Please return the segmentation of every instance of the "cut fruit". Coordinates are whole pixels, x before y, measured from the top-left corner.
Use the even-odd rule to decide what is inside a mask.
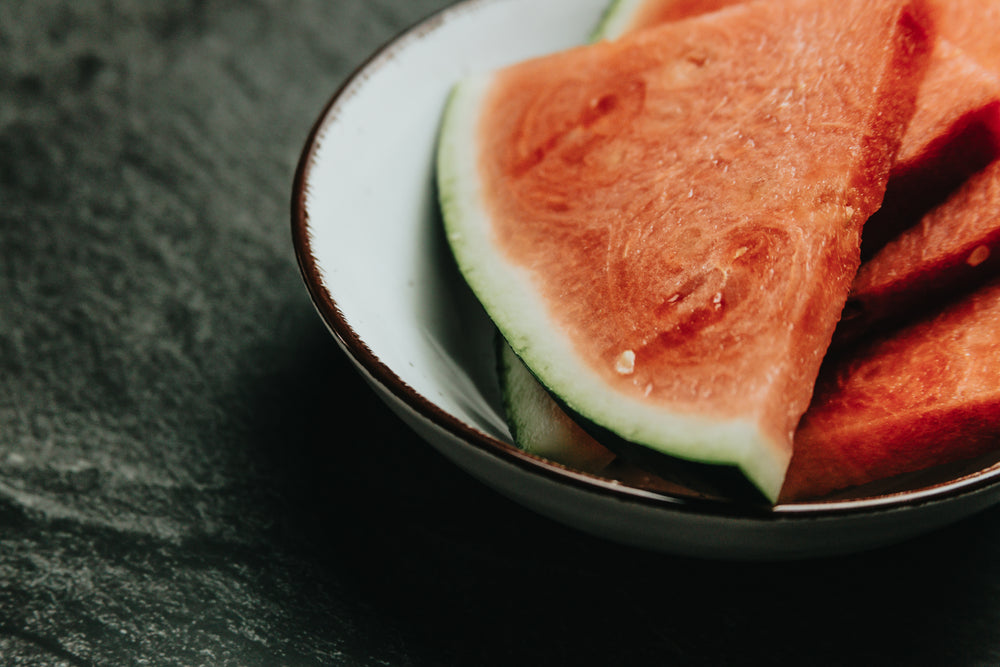
[[[916,111],[904,137],[897,161],[891,173],[883,206],[866,222],[862,240],[862,261],[874,256],[890,239],[912,226],[931,209],[945,201],[970,177],[1000,157],[1000,79],[949,42],[938,40],[918,95]]]
[[[584,472],[600,473],[616,458],[615,454],[600,444],[563,411],[548,393],[535,379],[502,337],[498,342],[498,370],[506,417],[516,444],[527,452]]]
[[[803,411],[857,266],[860,226],[879,205],[930,47],[920,19],[908,3],[856,0],[832,6],[822,0],[753,3],[515,65],[491,76],[473,78],[457,86],[448,105],[439,147],[439,189],[447,236],[462,273],[506,339],[539,380],[576,414],[628,441],[677,457],[738,467],[770,499],[777,497],[790,456],[792,432]]]
[[[796,432],[795,451],[781,495],[782,501],[812,498],[825,493],[945,463],[974,458],[1000,447],[1000,385],[997,381],[1000,358],[1000,284],[994,283],[964,298],[933,319],[916,324],[833,363],[821,373],[813,403]]]
[[[651,461],[643,457],[636,461],[627,456],[620,456],[599,442],[560,407],[558,403],[540,384],[506,342],[498,336],[498,375],[506,416],[516,443],[522,450],[573,470],[624,483],[636,488],[659,491],[682,497],[758,501],[760,495],[747,485],[747,480],[731,474],[725,477],[715,466],[702,465],[654,454]]]
[[[907,230],[891,241],[873,258],[861,266],[855,279],[842,321],[836,333],[838,346],[857,340],[877,327],[896,323],[927,309],[930,304],[939,303],[965,292],[986,281],[1000,270],[1000,161],[995,161],[989,167],[973,177],[947,201],[926,215],[917,226]]]
[[[927,211],[942,202],[968,178],[1000,156],[1000,83],[994,70],[1000,71],[1000,7],[994,0],[961,0],[954,2],[939,0],[932,5],[935,17],[943,23],[942,34],[953,37],[985,59],[985,67],[954,44],[941,38],[936,41],[917,99],[915,112],[905,134],[887,186],[883,204],[866,223],[862,241],[862,259],[870,258],[893,237],[916,222]],[[592,39],[613,39],[661,24],[709,13],[748,0],[616,0],[609,6]],[[969,22],[977,23],[979,27],[967,28]]]

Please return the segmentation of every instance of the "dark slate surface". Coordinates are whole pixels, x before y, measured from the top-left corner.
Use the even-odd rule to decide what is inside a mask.
[[[371,51],[402,28],[446,4],[441,0],[3,0],[0,8],[0,665],[697,665],[1000,664],[1000,511],[991,511],[909,544],[848,558],[796,564],[719,564],[655,555],[591,539],[537,517],[474,482],[411,435],[369,392],[339,353],[309,304],[290,246],[288,203],[297,151],[328,96]]]

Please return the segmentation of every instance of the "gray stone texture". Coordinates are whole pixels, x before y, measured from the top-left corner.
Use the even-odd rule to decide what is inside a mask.
[[[398,31],[447,4],[444,0],[6,0],[0,1],[0,665],[857,665],[1000,665],[1000,512],[991,511],[906,545],[836,560],[788,564],[727,564],[671,558],[611,545],[553,524],[494,494],[439,457],[390,414],[344,359],[313,310],[298,274],[290,239],[289,204],[294,168],[307,133],[329,96],[372,51]]]

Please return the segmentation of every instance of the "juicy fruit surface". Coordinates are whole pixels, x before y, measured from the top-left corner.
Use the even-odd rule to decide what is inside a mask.
[[[868,43],[856,42],[853,25],[816,11],[803,12],[803,32],[822,34],[831,21],[842,30],[823,53],[797,41],[786,51],[758,58],[754,72],[730,53],[751,52],[785,15],[782,6],[775,12],[749,12],[738,21],[706,22],[701,30],[645,32],[633,40],[526,64],[505,71],[495,85],[480,127],[487,194],[498,243],[513,261],[530,268],[560,326],[608,383],[629,394],[703,409],[705,387],[726,394],[713,397],[729,415],[742,414],[774,388],[766,377],[816,365],[808,357],[823,351],[854,271],[860,224],[878,205],[890,150],[872,151],[860,162],[853,148],[875,127],[859,69],[884,55],[885,30]],[[842,78],[830,77],[831,57],[840,59]],[[803,400],[774,401],[800,413]],[[825,92],[803,82],[835,80]],[[804,339],[807,343],[788,358],[789,348]],[[789,69],[787,77],[774,77],[781,68]],[[787,416],[779,431],[789,432]]]
[[[908,125],[892,170],[882,206],[866,223],[862,243],[862,258],[872,256],[891,238],[914,223],[927,210],[943,201],[969,177],[1000,156],[1000,83],[996,74],[1000,70],[1000,6],[993,0],[935,0],[927,5],[939,35],[953,40],[969,50],[976,58],[946,39],[937,39],[918,93],[913,117]],[[612,7],[597,33],[595,38],[613,38],[668,22],[696,16],[748,1],[743,0],[619,0]]]
[[[873,257],[860,266],[838,335],[839,344],[856,338],[877,324],[935,310],[934,305],[971,291],[1000,270],[1000,164],[997,160],[1000,129],[997,75],[946,40],[938,38],[889,182],[888,204],[864,229]],[[966,305],[966,317],[939,318],[931,330],[910,328],[897,335],[883,335],[876,347],[843,350],[828,365],[796,441],[797,450],[781,499],[794,502],[882,478],[975,457],[998,446],[1000,404],[983,379],[999,346],[990,341],[997,324],[984,314],[983,304],[994,297],[985,294],[966,297],[981,304],[978,311]],[[629,32],[715,10],[745,0],[615,0],[593,39],[612,39]],[[987,55],[1000,43],[1000,6],[977,0],[935,4],[938,19],[945,10],[944,31],[996,68],[998,60]],[[560,461],[576,439],[584,452],[603,450],[546,396],[552,412],[543,431],[562,431],[562,449],[551,453]],[[970,373],[963,374],[964,385],[956,390],[962,359],[981,354],[978,391]],[[531,382],[530,373],[510,354],[511,366]],[[938,343],[943,356],[958,355],[958,364],[930,352]],[[534,427],[532,447],[545,449]],[[892,240],[892,235],[919,219],[918,223]],[[944,202],[926,215],[921,214],[935,201]],[[523,411],[524,405],[513,399],[513,412]],[[891,403],[880,403],[886,394],[895,398]],[[971,18],[979,23],[967,30]]]
[[[997,448],[1000,423],[1000,390],[994,364],[982,361],[1000,357],[1000,283],[995,283],[966,297],[932,320],[917,324],[877,343],[824,370],[818,383],[814,403],[804,417],[796,435],[795,451],[781,495],[782,500],[794,500],[982,454]]]
[[[867,260],[896,235],[915,224],[928,210],[944,201],[971,176],[1000,157],[1000,78],[950,43],[938,39],[919,91],[915,112],[905,134],[897,161],[892,170],[883,206],[866,222],[862,242],[862,259]]]
[[[614,395],[668,413],[747,422],[779,470],[765,485],[772,498],[790,452],[791,433],[810,396],[812,383],[856,269],[860,224],[879,204],[889,166],[911,106],[924,36],[900,4],[857,2],[831,9],[822,2],[757,3],[687,23],[681,30],[670,24],[612,43],[603,43],[515,66],[500,73],[489,87],[478,130],[483,196],[494,241],[506,261],[526,272],[546,307],[551,330]],[[593,417],[592,397],[574,395],[574,387],[553,382],[518,328],[519,311],[490,313],[546,385],[581,413]],[[615,422],[614,413],[601,426],[634,429],[623,435],[655,439],[666,450],[692,436],[681,431],[654,433],[656,425]],[[452,203],[444,202],[446,222],[460,265],[480,273],[462,258],[467,244]],[[469,280],[490,311],[492,285],[478,284],[475,274]]]
[[[1000,4],[992,0],[930,0],[931,19],[940,35],[952,42],[969,54],[982,65],[996,72],[1000,71]]]
[[[884,247],[872,259],[861,266],[855,279],[838,337],[846,341],[858,338],[882,322],[898,320],[920,312],[930,303],[945,300],[974,288],[1000,270],[1000,161],[996,161],[976,175],[944,203],[930,212],[915,226],[903,232]]]
[[[839,348],[874,330],[926,311],[971,290],[1000,271],[1000,85],[996,74],[1000,68],[1000,5],[990,0],[932,1],[929,8],[940,34],[918,94],[917,104],[892,171],[883,207],[866,223],[861,252],[873,255],[859,270],[836,337]],[[638,0],[630,6],[628,20],[619,15],[612,27],[620,33],[713,10],[742,0]],[[814,460],[821,460],[823,446],[840,453],[852,449],[833,434],[850,432],[855,416],[837,392],[829,388],[816,398],[805,420],[812,424],[811,413],[821,413],[832,434],[818,439],[813,428],[804,436]],[[970,453],[960,445],[936,443],[923,436],[916,441],[928,449],[888,447],[900,460],[882,463],[878,469],[886,472],[916,469],[965,457]],[[881,383],[907,387],[910,378],[931,373],[918,365],[927,360],[917,355],[895,360],[897,365],[881,368]],[[831,483],[817,471],[807,479],[796,471],[793,496],[805,498],[852,483],[849,477],[835,476]],[[988,429],[1000,429],[995,417],[972,427],[970,442],[982,442]],[[928,410],[907,412],[917,423],[891,425],[906,432],[920,431]],[[951,415],[959,413],[956,404],[941,407]],[[871,438],[864,444],[870,451],[879,451]],[[861,477],[869,481],[878,475],[869,472]],[[982,364],[989,367],[991,356],[984,356]],[[978,408],[966,405],[971,414]]]

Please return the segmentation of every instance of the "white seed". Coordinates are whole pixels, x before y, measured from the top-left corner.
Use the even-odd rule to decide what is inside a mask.
[[[636,355],[633,350],[625,350],[620,354],[615,363],[615,371],[622,375],[629,375],[634,372]]]

